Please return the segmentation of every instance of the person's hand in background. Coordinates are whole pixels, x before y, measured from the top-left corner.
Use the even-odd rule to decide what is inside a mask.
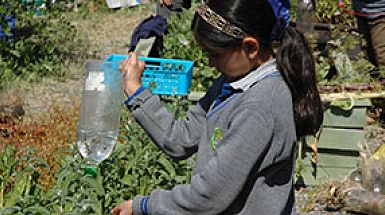
[[[164,5],[170,6],[172,4],[172,0],[159,0],[160,5],[166,4]]]

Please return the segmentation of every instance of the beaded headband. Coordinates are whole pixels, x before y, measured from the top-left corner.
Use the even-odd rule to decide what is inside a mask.
[[[241,29],[228,21],[215,12],[205,4],[202,4],[198,7],[197,12],[202,19],[204,20],[209,24],[218,30],[228,35],[238,39],[243,39],[246,37],[246,33]]]

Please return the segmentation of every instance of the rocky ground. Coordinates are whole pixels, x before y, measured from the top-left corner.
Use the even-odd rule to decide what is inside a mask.
[[[296,206],[301,215],[309,214],[316,215],[322,214],[323,215],[330,214],[334,215],[343,214],[350,214],[354,215],[365,214],[385,214],[383,213],[368,213],[358,212],[359,210],[351,211],[353,210],[346,207],[346,196],[342,194],[355,187],[362,187],[362,177],[360,183],[356,183],[356,181],[352,181],[353,177],[346,177],[346,180],[321,183],[320,182],[319,187],[298,188],[296,192],[296,199],[297,203]],[[382,116],[381,115],[382,107],[374,105],[367,111],[367,118],[365,127],[366,137],[364,144],[364,149],[361,155],[372,156],[377,148],[384,142],[385,132]],[[379,170],[380,174],[384,174],[385,165],[381,162],[379,166],[374,169]],[[360,199],[369,201],[369,196],[362,195]],[[365,167],[364,171],[366,171],[370,168]],[[379,198],[382,199],[385,197],[380,195]],[[370,166],[373,168],[374,165]]]

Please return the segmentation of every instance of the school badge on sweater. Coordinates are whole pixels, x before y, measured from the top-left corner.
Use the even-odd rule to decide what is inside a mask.
[[[215,128],[213,137],[211,139],[211,143],[213,150],[215,150],[219,142],[222,138],[222,131],[221,129],[217,127],[218,128]]]

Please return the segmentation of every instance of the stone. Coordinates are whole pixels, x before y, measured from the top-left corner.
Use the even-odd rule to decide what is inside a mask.
[[[17,121],[24,115],[23,102],[19,90],[9,90],[11,91],[1,92],[0,95],[0,123],[4,124],[9,123],[13,123]]]

